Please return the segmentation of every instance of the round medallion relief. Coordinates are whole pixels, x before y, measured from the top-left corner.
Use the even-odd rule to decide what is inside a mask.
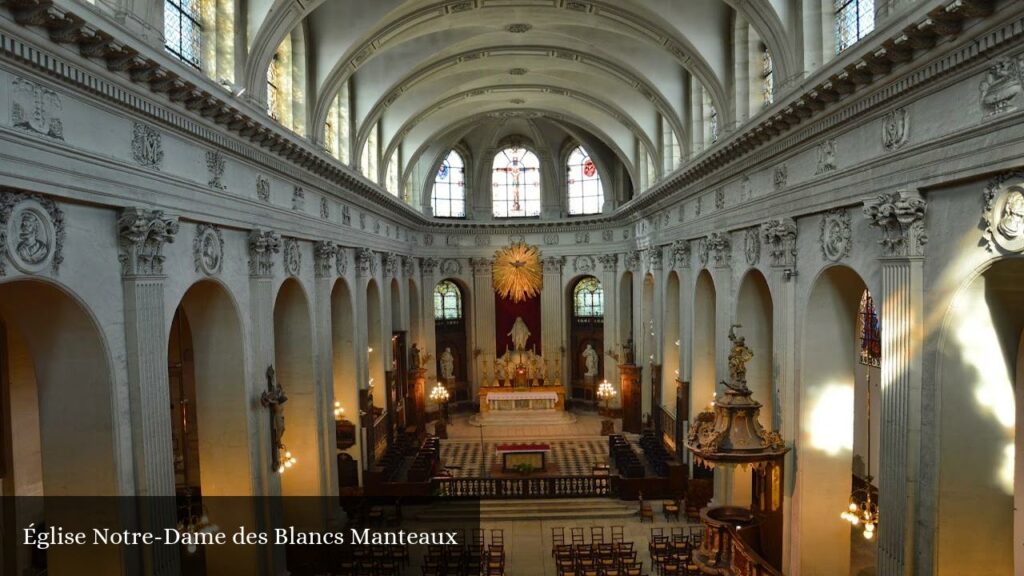
[[[35,200],[27,200],[15,205],[8,222],[7,239],[8,256],[15,267],[26,274],[38,273],[48,266],[52,258],[55,234],[52,222],[45,209]]]

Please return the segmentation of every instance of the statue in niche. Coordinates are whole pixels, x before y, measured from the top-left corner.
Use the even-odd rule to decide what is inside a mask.
[[[283,405],[288,399],[280,385],[276,382],[275,371],[272,365],[266,370],[267,390],[262,393],[260,400],[262,406],[269,409],[271,418],[272,466],[275,471],[280,467],[280,452],[283,446],[283,437],[285,430],[285,422]]]
[[[522,317],[517,317],[511,329],[506,335],[512,338],[514,349],[518,351],[525,350],[527,342],[531,333]]]
[[[19,238],[16,250],[19,257],[25,262],[31,264],[38,264],[46,258],[49,252],[49,245],[44,235],[44,229],[38,215],[27,210],[22,213],[19,225]]]
[[[446,347],[440,358],[441,375],[443,380],[450,381],[454,379],[454,358],[452,353],[450,347]]]
[[[410,356],[410,368],[413,370],[419,370],[421,367],[421,352],[417,344],[413,343],[410,348],[409,354]]]
[[[1004,204],[1001,217],[997,229],[1002,235],[1008,239],[1014,239],[1024,233],[1024,196],[1018,191],[1014,190],[1008,195]]]
[[[590,379],[596,378],[598,375],[598,354],[591,344],[588,343],[582,354],[585,366],[585,370],[584,377]]]
[[[635,351],[633,338],[631,333],[623,350],[624,361],[624,365],[631,365],[635,364]]]
[[[739,391],[746,390],[746,374],[747,370],[746,365],[753,357],[753,352],[745,343],[745,337],[736,335],[735,328],[743,326],[735,324],[730,327],[730,331],[728,337],[733,345],[728,357],[728,365],[730,377],[730,381],[725,383],[728,387]]]

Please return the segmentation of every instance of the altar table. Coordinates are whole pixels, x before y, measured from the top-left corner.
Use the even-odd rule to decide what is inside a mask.
[[[563,387],[545,386],[516,389],[511,387],[484,387],[479,390],[480,408],[481,413],[492,412],[510,413],[514,411],[531,412],[547,412],[564,410],[564,391]]]
[[[525,464],[534,471],[546,471],[546,455],[551,449],[549,444],[541,443],[529,443],[527,444],[500,444],[495,447],[496,452],[502,459],[502,470],[506,472],[515,471],[516,466]]]

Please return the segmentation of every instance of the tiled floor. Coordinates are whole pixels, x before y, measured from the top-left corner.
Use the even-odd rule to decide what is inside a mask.
[[[547,455],[548,472],[560,475],[588,476],[592,474],[593,465],[608,463],[607,439],[603,437],[586,439],[545,441],[552,449]],[[499,462],[495,450],[495,445],[500,442],[488,441],[484,443],[483,455],[481,458],[481,446],[480,442],[447,440],[441,442],[441,456],[443,465],[456,477],[479,477],[488,475]]]

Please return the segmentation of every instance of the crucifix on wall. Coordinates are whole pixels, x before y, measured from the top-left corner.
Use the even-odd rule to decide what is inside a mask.
[[[271,364],[266,371],[267,383],[267,390],[261,394],[260,402],[263,407],[269,410],[271,437],[271,457],[272,469],[276,471],[280,470],[281,464],[281,451],[283,447],[283,435],[285,431],[285,424],[283,404],[287,402],[287,397],[280,386],[276,381],[275,370]]]
[[[521,194],[522,176],[524,176],[526,171],[534,169],[523,165],[521,161],[522,153],[522,149],[517,147],[507,151],[508,163],[504,166],[496,169],[495,171],[506,174],[506,180],[505,184],[511,188],[511,211],[516,212],[523,210],[521,202],[522,198]]]

